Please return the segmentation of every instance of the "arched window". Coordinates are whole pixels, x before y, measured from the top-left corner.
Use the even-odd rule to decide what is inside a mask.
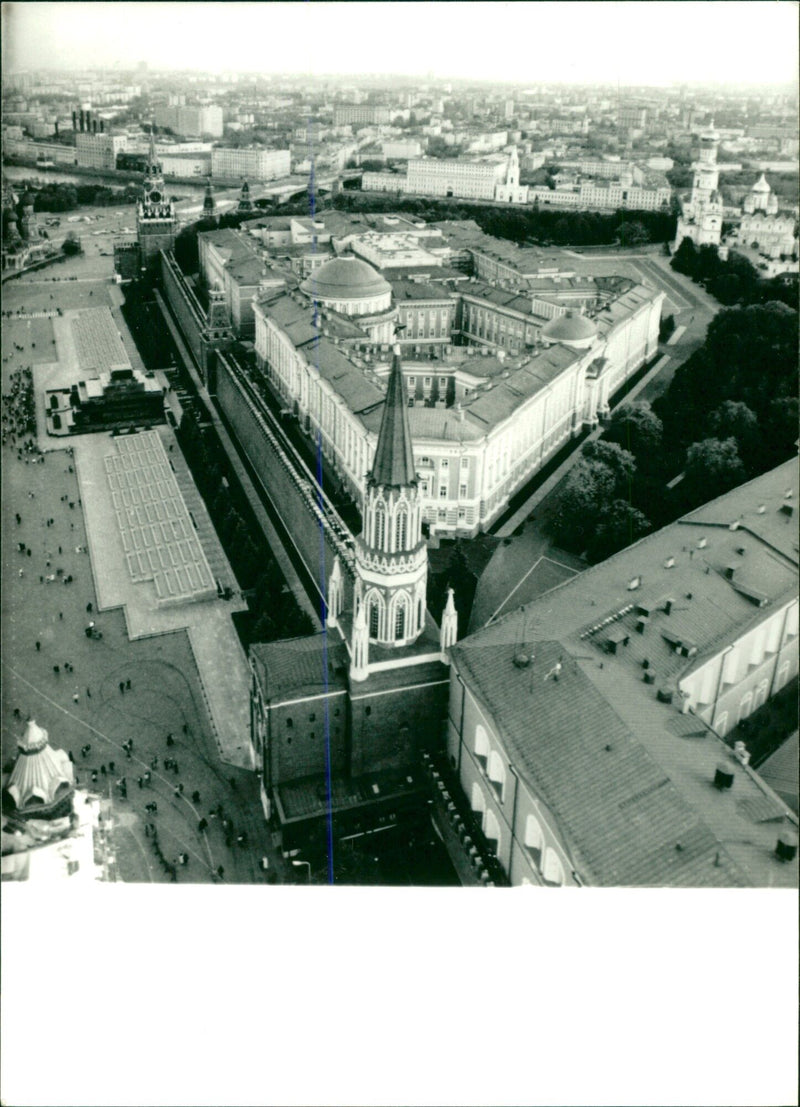
[[[528,815],[526,819],[524,838],[524,845],[531,853],[537,865],[541,864],[543,846],[544,838],[541,826],[534,815]]]
[[[748,717],[752,709],[752,705],[753,695],[752,691],[748,691],[742,698],[740,702],[738,714],[738,720],[740,723],[743,719]]]
[[[552,848],[548,848],[545,852],[543,871],[543,877],[548,884],[561,886],[564,882],[564,871],[560,859],[556,853]]]
[[[380,614],[379,604],[378,599],[374,598],[370,601],[369,614],[369,634],[370,638],[377,638],[379,634]]]
[[[376,505],[375,512],[375,547],[383,549],[385,544],[386,522],[385,508],[381,501]]]
[[[396,516],[395,531],[395,549],[399,551],[406,549],[408,529],[408,512],[404,505],[398,509]]]
[[[505,766],[499,754],[493,749],[489,755],[487,769],[487,774],[501,802],[504,800],[504,795],[506,776]]]
[[[491,809],[487,809],[485,813],[484,822],[484,834],[489,844],[493,846],[496,856],[500,853],[502,837],[499,823],[494,813]]]
[[[404,597],[399,597],[396,603],[395,612],[395,623],[394,632],[395,640],[402,640],[406,634],[406,601]]]
[[[476,781],[472,786],[471,801],[471,806],[472,810],[482,815],[485,810],[485,799],[481,787]]]
[[[476,757],[479,761],[484,770],[488,761],[489,751],[489,745],[488,734],[481,724],[477,724],[475,732],[474,749]]]

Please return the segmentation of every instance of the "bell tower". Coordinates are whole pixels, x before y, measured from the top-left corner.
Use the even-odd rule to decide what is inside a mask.
[[[426,615],[427,551],[422,534],[422,511],[408,419],[406,394],[399,349],[395,346],[384,408],[372,468],[368,476],[363,509],[364,519],[363,531],[356,544],[355,624],[371,645],[392,649],[412,645],[424,631]],[[366,672],[363,662],[358,671]]]
[[[137,233],[142,266],[147,269],[152,269],[157,265],[158,255],[161,250],[171,250],[174,244],[177,224],[173,202],[166,197],[162,168],[156,157],[154,137],[154,125],[151,126],[148,160],[145,169],[142,197],[138,205],[137,218]]]

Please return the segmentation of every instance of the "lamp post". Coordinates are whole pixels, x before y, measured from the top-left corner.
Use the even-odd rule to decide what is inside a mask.
[[[311,882],[311,869],[310,862],[303,860],[292,860],[292,865],[295,867],[299,867],[305,865],[307,868],[307,883],[310,884]]]

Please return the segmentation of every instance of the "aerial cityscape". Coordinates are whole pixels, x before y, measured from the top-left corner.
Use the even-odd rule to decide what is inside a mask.
[[[798,200],[797,87],[497,85],[456,80],[161,70],[142,60],[129,69],[6,69],[3,104],[3,395],[4,490],[3,877],[126,881],[583,886],[796,886],[797,572],[796,519]]]
[[[536,28],[537,62],[477,4],[444,6],[393,4],[6,4],[3,8],[2,203],[2,879],[46,888],[107,885],[297,885],[438,888],[565,888],[798,889],[798,220],[800,213],[796,5],[732,4],[724,27],[709,4],[498,5],[508,18]],[[647,8],[648,30],[598,52],[594,42]],[[587,21],[573,49],[561,45],[573,9]],[[664,48],[644,62],[644,38],[664,33]],[[257,29],[273,46],[266,61],[254,47]],[[361,30],[336,23],[358,10]],[[316,33],[300,43],[312,11]]]

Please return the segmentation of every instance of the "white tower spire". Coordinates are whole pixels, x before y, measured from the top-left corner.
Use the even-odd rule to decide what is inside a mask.
[[[366,620],[365,605],[362,601],[358,606],[353,626],[350,677],[351,681],[364,681],[368,675],[368,661],[369,633]]]
[[[440,648],[444,660],[448,649],[456,643],[458,626],[457,613],[454,602],[454,590],[448,587],[446,604],[442,616],[440,631]]]

